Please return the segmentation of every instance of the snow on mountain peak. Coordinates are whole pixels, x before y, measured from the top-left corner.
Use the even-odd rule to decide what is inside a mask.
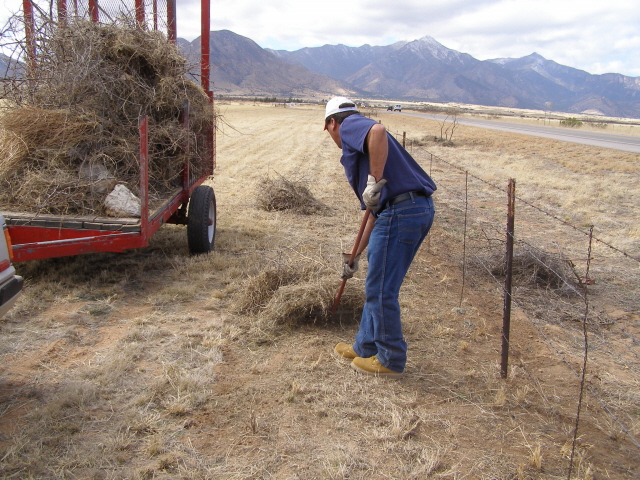
[[[445,62],[450,63],[453,61],[458,62],[462,62],[461,53],[450,49],[439,43],[433,38],[429,36],[425,36],[406,45],[413,51],[413,52],[422,58],[424,58],[425,53]]]

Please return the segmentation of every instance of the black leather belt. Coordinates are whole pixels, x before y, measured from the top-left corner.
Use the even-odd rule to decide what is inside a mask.
[[[392,206],[397,204],[411,199],[417,197],[427,197],[426,193],[419,191],[409,191],[411,192],[406,192],[390,199],[386,202],[385,207]]]

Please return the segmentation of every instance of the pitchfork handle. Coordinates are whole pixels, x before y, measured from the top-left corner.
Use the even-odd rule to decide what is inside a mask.
[[[370,211],[369,207],[365,211],[361,225],[359,230],[352,250],[350,255],[349,262],[349,266],[352,266],[356,256],[357,250],[363,235],[369,217]],[[347,281],[347,279],[343,279],[334,300],[333,306],[331,312],[332,316],[336,312]]]

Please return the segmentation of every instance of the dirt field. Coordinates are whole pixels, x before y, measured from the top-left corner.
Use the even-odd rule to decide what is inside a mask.
[[[331,353],[336,341],[352,341],[357,329],[357,311],[344,309],[332,320],[295,318],[266,322],[264,311],[241,311],[238,306],[256,287],[250,281],[265,272],[300,271],[334,275],[336,291],[339,285],[340,252],[349,250],[363,216],[339,164],[340,153],[322,127],[322,108],[287,108],[222,103],[218,106],[225,122],[217,143],[217,169],[211,183],[217,195],[218,218],[215,253],[189,258],[184,227],[164,225],[146,249],[118,254],[100,254],[16,264],[27,283],[18,306],[0,323],[0,475],[5,478],[151,479],[347,479],[562,479],[568,476],[581,382],[533,324],[516,308],[512,321],[509,377],[501,380],[499,367],[503,297],[490,278],[477,275],[467,279],[461,302],[462,272],[459,261],[463,247],[453,234],[450,193],[440,189],[435,196],[438,218],[402,286],[401,303],[409,356],[405,379],[395,381],[362,376]],[[454,160],[490,181],[503,184],[510,175],[522,179],[522,198],[539,200],[570,222],[607,224],[607,239],[633,252],[638,252],[638,156],[462,127],[452,147],[428,146],[435,154]],[[621,349],[626,356],[589,368],[588,383],[616,397],[616,412],[623,412],[627,435],[594,398],[585,393],[573,457],[571,479],[640,479],[640,449],[632,439],[640,436],[640,396],[638,346],[640,319],[637,303],[618,315],[630,335]],[[312,215],[260,210],[255,204],[262,180],[279,176],[304,183],[328,212]],[[380,119],[393,132],[405,131],[414,139],[437,135],[438,125],[379,112]],[[554,183],[531,172],[548,169],[552,162],[562,171]],[[347,283],[348,294],[363,289],[363,270]],[[593,208],[583,188],[606,192]],[[597,161],[607,165],[608,177],[600,176]],[[548,330],[563,335],[563,326],[550,325]],[[575,346],[568,341],[563,354],[569,357]],[[570,362],[580,368],[580,356],[570,356]],[[437,182],[446,172],[433,172]]]

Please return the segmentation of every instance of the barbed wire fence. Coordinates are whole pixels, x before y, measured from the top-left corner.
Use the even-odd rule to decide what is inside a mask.
[[[438,186],[438,215],[435,223],[461,244],[462,257],[458,259],[463,278],[460,299],[461,306],[470,277],[483,277],[493,283],[535,329],[543,340],[577,379],[580,386],[576,404],[577,411],[569,471],[570,478],[580,414],[596,415],[593,408],[583,413],[583,391],[593,399],[606,417],[610,436],[626,437],[640,449],[639,433],[640,390],[637,385],[640,374],[640,336],[636,330],[640,304],[640,260],[637,255],[617,246],[606,238],[606,232],[593,225],[578,227],[565,220],[561,214],[523,198],[515,191],[512,271],[506,272],[507,262],[506,246],[509,235],[507,230],[508,198],[507,178],[503,186],[493,183],[429,152],[425,146],[411,144],[406,147],[432,177]],[[392,133],[398,141],[406,144],[406,133]],[[505,286],[505,276],[512,275],[513,286],[509,291]]]

